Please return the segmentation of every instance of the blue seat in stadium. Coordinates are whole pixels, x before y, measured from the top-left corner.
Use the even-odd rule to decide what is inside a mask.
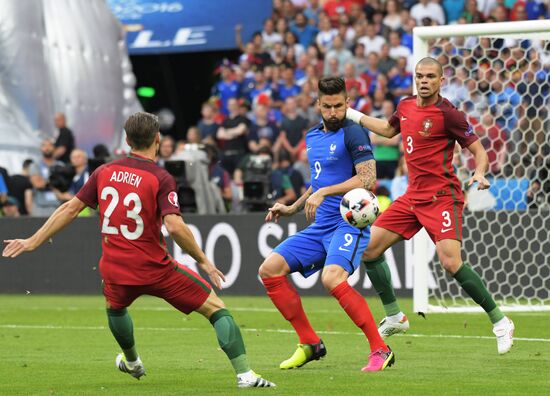
[[[502,179],[498,178],[490,180],[491,184],[489,190],[496,199],[496,204],[493,210],[527,210],[527,204],[526,193],[529,186],[529,180],[524,178],[520,179]]]

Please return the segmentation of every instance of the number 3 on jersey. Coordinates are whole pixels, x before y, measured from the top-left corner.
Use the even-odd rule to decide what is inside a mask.
[[[139,215],[142,208],[142,204],[140,198],[136,193],[132,192],[125,196],[122,204],[128,209],[133,202],[133,208],[126,211],[126,216],[135,221],[136,227],[134,231],[129,231],[128,226],[124,225],[120,225],[120,232],[127,240],[136,240],[142,235],[144,228],[143,220]],[[119,230],[114,226],[109,225],[110,218],[118,204],[119,200],[119,194],[117,190],[110,186],[106,186],[101,192],[101,199],[104,200],[111,199],[104,213],[104,217],[102,225],[102,233],[106,234],[115,235],[119,235]]]
[[[406,152],[409,154],[411,154],[413,151],[413,137],[411,136],[407,136],[406,140],[407,142]]]

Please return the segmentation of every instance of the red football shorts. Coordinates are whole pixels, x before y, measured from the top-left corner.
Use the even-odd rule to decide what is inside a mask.
[[[148,285],[121,285],[104,282],[103,289],[103,293],[111,309],[122,309],[128,307],[137,298],[142,295],[152,295],[163,299],[183,313],[188,314],[202,306],[210,294],[211,290],[211,286],[198,274],[187,267],[179,264],[172,270],[168,272],[166,277],[154,284]]]
[[[462,240],[462,219],[463,202],[454,200],[452,196],[439,196],[435,201],[419,202],[412,200],[405,194],[392,203],[380,216],[374,223],[375,226],[383,228],[399,234],[405,239],[409,239],[413,236],[423,227],[425,228],[434,243],[444,239],[451,239]]]

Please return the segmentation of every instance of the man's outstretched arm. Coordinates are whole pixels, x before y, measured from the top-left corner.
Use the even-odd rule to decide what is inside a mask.
[[[57,208],[55,212],[51,215],[43,226],[30,237],[26,239],[19,239],[3,240],[6,245],[2,253],[3,257],[16,257],[24,252],[33,251],[75,219],[77,215],[86,207],[85,203],[74,197]]]
[[[346,114],[346,118],[352,121],[373,132],[378,135],[383,136],[387,138],[391,138],[399,133],[387,120],[380,119],[365,115],[361,112],[351,108],[348,108]]]

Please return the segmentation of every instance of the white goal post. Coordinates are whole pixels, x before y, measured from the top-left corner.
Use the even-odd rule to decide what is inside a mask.
[[[545,242],[541,245],[533,241],[533,234],[539,238],[540,233],[545,234],[548,241],[550,211],[538,208],[515,213],[511,210],[502,214],[486,211],[475,212],[476,219],[470,218],[469,223],[475,225],[482,224],[476,234],[470,233],[470,242],[463,241],[463,247],[467,243],[471,250],[478,249],[476,244],[483,243],[475,237],[483,234],[483,230],[499,234],[502,227],[502,235],[495,235],[493,243],[489,237],[485,257],[485,263],[498,260],[498,270],[482,274],[482,280],[491,282],[489,289],[492,294],[497,290],[497,303],[506,311],[531,311],[550,310],[550,296],[548,290],[550,283],[550,245]],[[501,42],[508,39],[525,44],[522,49],[526,48],[524,65],[529,64],[531,57],[527,54],[531,40],[541,41],[546,57],[550,44],[545,40],[550,40],[550,19],[530,21],[476,24],[462,24],[443,26],[415,27],[413,31],[413,65],[426,56],[444,52],[445,44],[449,47],[458,42],[454,61],[447,66],[452,69],[466,69],[465,75],[474,80],[479,72],[462,63],[459,46],[469,37],[472,43],[486,38]],[[412,240],[414,263],[414,275],[413,306],[414,312],[481,312],[481,308],[474,303],[465,302],[468,296],[454,298],[463,292],[451,285],[435,298],[433,289],[439,288],[434,282],[435,272],[445,272],[435,268],[440,266],[433,262],[434,245],[423,228]],[[517,246],[504,253],[502,261],[495,253],[502,249],[508,249],[507,238],[515,238],[506,227],[507,222],[516,222],[520,219],[528,224],[526,240],[519,239]],[[538,109],[530,108],[542,122],[543,134],[546,133],[546,144],[550,143],[550,118],[548,108],[548,98],[542,100],[547,108],[539,118]],[[516,168],[519,168],[513,157],[516,153],[510,153],[508,167],[512,173],[509,179],[531,181],[526,175],[522,180],[516,176]],[[522,260],[533,260],[518,269],[519,274],[509,273],[516,271],[516,263]],[[464,81],[462,87],[466,90],[473,86],[476,90],[481,85],[479,81],[474,81],[468,86]],[[472,253],[472,267],[480,272],[485,270],[475,262],[475,253]],[[527,88],[538,93],[536,80]],[[492,53],[501,54],[501,47],[495,45]],[[533,286],[525,287],[528,277],[532,277]],[[475,52],[471,50],[469,57],[476,63]],[[468,215],[464,215],[464,230],[467,226]],[[447,283],[457,282],[452,277],[447,277]],[[493,62],[489,59],[487,69],[493,68]],[[438,42],[442,51],[433,51]],[[485,88],[480,96],[490,96]],[[542,257],[537,250],[542,249]],[[437,275],[443,280],[444,275]],[[500,78],[499,70],[496,79]],[[524,277],[523,272],[530,274]],[[544,199],[548,202],[548,194]],[[550,66],[544,72],[550,71]],[[526,215],[531,220],[525,220]],[[505,260],[510,257],[509,263]]]

